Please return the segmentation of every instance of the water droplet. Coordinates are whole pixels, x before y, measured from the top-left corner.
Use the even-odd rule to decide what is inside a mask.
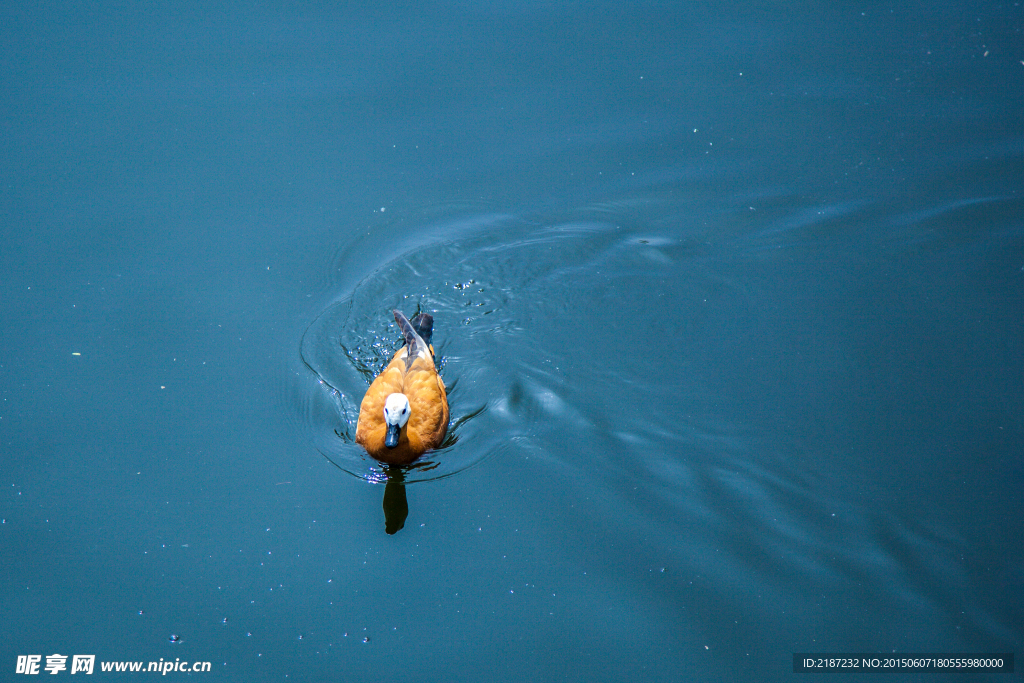
[[[144,614],[144,610],[139,609],[138,612],[139,615],[143,615]]]
[[[172,643],[178,643],[182,642],[182,640],[180,636],[175,634],[171,634],[169,638],[169,642]]]
[[[369,639],[371,638],[367,636],[363,638],[362,642],[365,643],[369,643],[371,639]]]
[[[226,624],[228,623],[228,618],[226,617],[224,617],[221,623]]]

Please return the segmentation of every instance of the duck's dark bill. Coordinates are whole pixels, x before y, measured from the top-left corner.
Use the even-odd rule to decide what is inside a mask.
[[[398,425],[392,425],[387,425],[387,430],[384,443],[387,448],[394,448],[399,444],[400,428]]]

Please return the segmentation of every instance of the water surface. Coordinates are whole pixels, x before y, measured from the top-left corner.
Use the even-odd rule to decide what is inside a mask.
[[[1024,263],[1021,6],[906,2],[890,6],[454,3],[433,7],[313,9],[215,5],[185,15],[178,7],[15,6],[4,13],[0,285],[0,535],[2,668],[29,654],[95,654],[98,661],[210,660],[212,680],[789,680],[794,652],[1021,652],[1021,494]],[[385,533],[383,470],[351,442],[361,394],[398,343],[390,310],[430,311],[457,437],[405,476],[408,515],[400,532]]]

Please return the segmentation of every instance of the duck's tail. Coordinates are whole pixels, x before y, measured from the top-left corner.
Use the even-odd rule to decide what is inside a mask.
[[[410,322],[412,326],[422,339],[426,345],[430,345],[432,341],[432,333],[433,319],[431,315],[425,313],[421,313],[413,317]]]
[[[432,334],[432,317],[426,314],[420,314],[414,317],[415,325],[408,320],[399,310],[392,310],[396,321],[402,331],[406,347],[406,367],[411,367],[414,358],[423,355],[430,359],[429,342],[419,333],[419,329],[424,329],[427,333],[427,340]]]

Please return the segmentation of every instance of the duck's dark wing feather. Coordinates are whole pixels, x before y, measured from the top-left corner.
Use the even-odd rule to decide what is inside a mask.
[[[431,353],[427,344],[407,318],[399,310],[392,310],[396,321],[402,331],[406,347],[406,367],[410,368],[415,358],[424,353],[429,359]],[[428,326],[432,331],[432,317],[426,316],[428,320]],[[421,320],[424,313],[413,319]]]
[[[432,340],[432,332],[433,320],[432,316],[426,313],[420,313],[411,319],[410,323],[417,333],[421,337],[425,344],[429,346]]]

